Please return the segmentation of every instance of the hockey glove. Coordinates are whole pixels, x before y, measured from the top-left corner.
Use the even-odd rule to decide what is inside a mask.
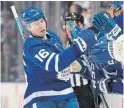
[[[116,77],[102,78],[98,83],[98,85],[99,89],[98,87],[99,92],[106,93],[110,93],[115,92],[115,89],[114,91],[115,87],[118,87],[116,85],[118,84],[116,83],[121,83],[121,79],[119,77],[115,76]],[[119,93],[116,88],[116,93],[118,92]],[[122,88],[123,88],[123,87],[122,86]]]
[[[107,93],[111,93],[112,91],[112,87],[113,79],[111,78],[102,78],[99,82],[99,87],[98,85],[100,92]]]
[[[96,42],[96,40],[94,35],[96,34],[91,30],[88,29],[82,30],[78,27],[80,26],[74,26],[71,21],[68,21],[68,24],[71,30],[72,38],[72,39],[76,40],[74,39],[81,40],[82,39],[87,47],[87,49],[91,48],[93,44],[94,45]]]
[[[110,40],[114,40],[118,38],[120,31],[121,33],[121,28],[117,25],[113,19],[108,17],[105,15],[101,13],[97,13],[99,14],[95,14],[93,18],[93,26],[97,28],[95,29],[98,29],[100,31],[106,32],[104,33],[106,34],[108,39]]]

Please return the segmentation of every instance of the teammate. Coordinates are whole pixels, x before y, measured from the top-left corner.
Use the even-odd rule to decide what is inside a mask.
[[[83,63],[83,60],[80,59],[80,62],[79,59],[75,61],[71,64],[72,69],[71,76],[71,78],[70,76],[72,87],[73,87],[77,97],[77,99],[79,103],[80,108],[92,108],[94,107],[93,102],[94,102],[93,99],[93,95],[91,90],[89,81],[82,76],[81,73],[84,73],[80,71],[87,71],[87,70]],[[72,44],[72,40],[73,40],[71,31],[67,23],[68,21],[72,21],[73,25],[76,27],[77,35],[84,27],[84,18],[80,13],[76,13],[76,12],[74,13],[67,13],[69,14],[65,17],[66,31],[68,37],[68,41],[67,46],[68,47]]]
[[[105,13],[112,18],[115,18],[120,15],[123,11],[122,6],[123,8],[123,1],[114,1],[110,3],[109,3],[107,11]]]
[[[24,100],[24,108],[43,108],[79,108],[79,106],[76,97],[70,84],[69,77],[70,79],[70,72],[69,65],[78,58],[82,54],[83,54],[87,47],[92,47],[88,45],[86,45],[85,40],[83,37],[79,37],[73,40],[73,42],[70,47],[65,50],[63,48],[60,41],[59,37],[54,33],[48,30],[46,22],[47,22],[43,13],[40,9],[31,7],[27,9],[23,12],[21,17],[22,21],[22,22],[30,33],[30,36],[26,40],[24,44],[24,51],[23,55],[24,65],[24,69],[27,76],[27,81],[28,85],[25,93]]]
[[[99,42],[90,53],[95,64],[98,64],[99,66],[107,76],[107,78],[103,80],[102,78],[102,81],[107,84],[105,89],[104,87],[103,93],[104,92],[108,92],[109,90],[107,89],[111,89],[110,91],[113,93],[121,93],[122,95],[123,91],[122,89],[123,87],[122,81],[123,77],[123,71],[120,63],[114,59],[114,57],[111,50],[112,49],[111,45],[113,44],[113,40],[119,39],[117,38],[122,34],[123,28],[119,28],[121,27],[121,25],[119,24],[118,25],[115,23],[115,22],[112,18],[104,16],[103,14],[99,13],[95,15],[93,19],[94,20],[93,23],[96,28],[99,29],[100,32],[104,34],[103,35],[99,35],[99,38],[96,38],[100,41]],[[123,22],[123,21],[122,17],[121,20],[118,22]],[[112,86],[108,86],[107,82],[108,83],[110,83],[108,84]],[[113,80],[116,80],[116,82],[113,82]],[[109,88],[106,87],[111,87]],[[120,27],[118,26],[120,25]],[[105,87],[105,83],[104,86]],[[103,58],[104,57],[106,58]],[[103,86],[103,83],[102,84]]]

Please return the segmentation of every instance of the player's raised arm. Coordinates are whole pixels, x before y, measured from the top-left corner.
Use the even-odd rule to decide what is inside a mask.
[[[54,42],[51,46],[46,41],[40,40],[36,38],[30,38],[25,42],[24,49],[24,55],[28,55],[29,56],[25,57],[29,59],[37,65],[43,68],[48,71],[54,71],[58,72],[64,69],[68,66],[75,60],[84,52],[85,48],[83,49],[81,42],[80,44],[81,40],[81,39],[77,38],[79,39],[74,40],[74,44],[73,44],[67,49],[60,52],[61,48],[58,47],[60,47],[59,43],[55,45],[54,46]],[[57,51],[53,51],[52,49],[59,50]]]

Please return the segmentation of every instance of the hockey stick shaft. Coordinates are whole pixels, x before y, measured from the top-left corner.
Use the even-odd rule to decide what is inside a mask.
[[[103,103],[104,107],[105,108],[109,108],[109,107],[107,103],[103,94],[104,93],[100,94],[100,97]]]
[[[11,9],[17,24],[22,37],[23,41],[25,41],[24,31],[19,18],[14,5],[10,7],[12,8]]]
[[[21,34],[21,36],[23,40],[24,43],[25,39],[24,31],[19,18],[16,10],[14,5],[10,7],[15,19],[19,30]],[[27,79],[26,74],[25,75],[25,80],[26,78]],[[27,80],[26,80],[26,84],[27,84]]]

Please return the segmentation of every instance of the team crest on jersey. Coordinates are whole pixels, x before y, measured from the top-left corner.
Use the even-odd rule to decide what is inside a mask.
[[[60,72],[58,72],[57,77],[59,80],[68,81],[70,78],[70,67],[66,68],[62,71]]]

